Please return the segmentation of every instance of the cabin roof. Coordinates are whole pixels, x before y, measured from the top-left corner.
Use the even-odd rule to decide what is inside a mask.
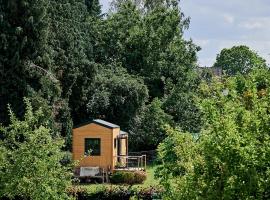
[[[128,135],[128,133],[124,131],[120,130],[120,135]]]
[[[112,129],[115,128],[120,128],[120,126],[106,121],[99,119],[94,119],[94,120],[83,123],[78,125],[74,127],[74,129],[77,128],[93,123],[100,125],[104,127]]]
[[[100,119],[97,119],[93,120],[93,122],[94,123],[104,126],[108,128],[120,128],[120,126],[106,121]]]

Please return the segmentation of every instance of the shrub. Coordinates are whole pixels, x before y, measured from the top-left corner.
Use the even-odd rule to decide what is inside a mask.
[[[74,199],[81,200],[120,200],[118,199],[125,200],[129,200],[134,194],[134,192],[129,188],[131,187],[113,187],[109,188],[103,187],[94,192],[90,191],[88,191],[84,188],[80,187],[71,187],[68,191],[69,195],[76,198]]]
[[[42,199],[59,200],[70,199],[66,193],[66,189],[71,183],[71,178],[69,168],[61,165],[60,162],[64,156],[62,150],[64,142],[59,136],[52,137],[52,135],[58,135],[48,127],[45,115],[43,109],[33,110],[33,109],[29,100],[25,99],[26,108],[24,117],[22,120],[18,119],[10,108],[10,124],[6,127],[0,127],[1,136],[3,136],[3,140],[0,140],[0,198],[5,197],[12,199],[20,199],[18,198],[36,200]]]
[[[204,115],[205,120],[205,124],[199,136],[195,137],[191,134],[168,128],[168,136],[159,147],[159,155],[163,162],[156,172],[161,184],[165,187],[164,198],[173,199],[270,199],[270,170],[269,166],[270,150],[269,146],[270,142],[270,118],[269,114],[270,108],[270,70],[257,69],[248,75],[238,75],[234,77],[215,79],[210,83],[202,83],[201,87],[201,94],[200,107]]]
[[[139,184],[143,183],[146,179],[146,173],[144,172],[135,172],[119,171],[120,172],[115,172],[110,178],[111,182],[117,184],[131,184],[129,185],[135,184]]]
[[[144,182],[146,179],[146,173],[141,171],[137,171],[139,172],[134,172],[134,183],[140,184]]]
[[[156,199],[154,200],[162,199],[162,193],[165,191],[160,187],[151,187],[153,186],[146,188],[138,188],[136,194],[137,194],[137,198],[143,200],[149,200]]]

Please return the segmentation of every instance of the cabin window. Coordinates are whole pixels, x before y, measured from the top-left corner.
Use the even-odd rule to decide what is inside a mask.
[[[101,142],[100,138],[86,138],[85,141],[85,155],[96,156],[100,156],[101,152]]]
[[[118,139],[114,138],[114,146],[115,150],[117,146],[117,140]]]

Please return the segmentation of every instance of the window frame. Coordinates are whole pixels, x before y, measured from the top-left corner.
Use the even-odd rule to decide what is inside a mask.
[[[89,150],[93,150],[92,151],[89,155],[90,156],[101,156],[101,138],[84,138],[84,155],[88,155],[87,151],[88,152]],[[86,142],[88,141],[92,141],[90,140],[94,141],[98,141],[97,146],[98,144],[98,149],[95,150],[90,148],[89,149],[86,147],[91,146]]]

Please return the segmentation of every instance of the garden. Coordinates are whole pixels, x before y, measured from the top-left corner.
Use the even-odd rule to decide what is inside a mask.
[[[209,67],[201,66],[198,58],[201,48],[195,39],[187,39],[185,33],[191,24],[190,18],[183,13],[181,0],[112,0],[109,12],[104,13],[99,0],[0,0],[0,200],[50,200],[127,199],[158,200],[266,200],[270,199],[270,66],[266,60],[256,51],[245,45],[239,45],[222,49],[217,55],[213,64]],[[98,155],[106,165],[103,169],[113,172],[115,166],[122,170],[126,167],[126,158],[132,152],[153,151],[157,152],[157,159],[143,170],[146,165],[145,157],[139,155],[136,167],[141,172],[129,172],[119,171],[111,174],[109,183],[79,183],[74,173],[81,156],[99,169],[100,160],[93,158]],[[76,127],[89,121],[102,122],[103,130],[100,126],[93,130],[101,130],[102,137],[87,138],[88,131],[83,128],[77,131]],[[236,6],[241,7],[250,3],[244,2]],[[263,28],[263,24],[259,23],[259,28]],[[248,10],[248,15],[253,12]]]

